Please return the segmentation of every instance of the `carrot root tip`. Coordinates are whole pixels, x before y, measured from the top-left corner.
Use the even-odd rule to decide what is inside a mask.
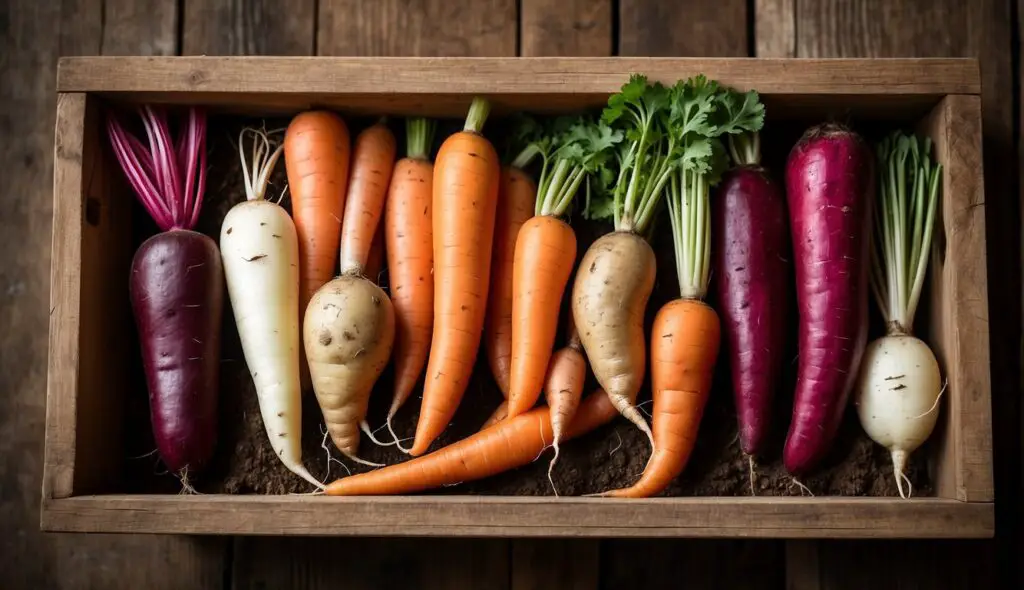
[[[395,413],[390,411],[386,419],[386,426],[393,439],[393,444],[401,451],[406,454],[409,454],[410,449],[402,445],[402,440],[410,440],[408,439],[399,439],[394,431],[392,422],[394,414]]]
[[[554,483],[552,475],[553,473],[553,469],[559,457],[559,441],[556,436],[553,443],[554,455],[552,459],[549,463],[547,474],[548,479],[555,496],[558,497],[559,495],[557,488]]]

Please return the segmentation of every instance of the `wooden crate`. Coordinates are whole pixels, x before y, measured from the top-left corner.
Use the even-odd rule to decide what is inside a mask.
[[[53,252],[42,529],[54,531],[317,535],[811,537],[989,537],[994,531],[984,207],[982,184],[980,82],[976,60],[925,59],[843,60],[618,58],[461,59],[371,58],[97,58],[65,58],[59,65],[54,181]],[[601,105],[633,71],[667,82],[700,73],[740,89],[758,88],[772,117],[841,115],[919,121],[919,129],[931,136],[944,167],[941,218],[934,244],[936,261],[925,299],[927,334],[949,383],[928,464],[936,494],[915,499],[834,497],[682,497],[639,500],[458,496],[335,498],[306,496],[124,495],[111,485],[118,480],[122,402],[129,388],[131,322],[127,304],[127,273],[131,257],[131,198],[112,176],[118,170],[103,148],[99,112],[103,100],[193,103],[250,115],[286,114],[317,105],[352,113],[382,112],[461,116],[473,94],[487,95],[498,113],[522,108],[555,112]]]

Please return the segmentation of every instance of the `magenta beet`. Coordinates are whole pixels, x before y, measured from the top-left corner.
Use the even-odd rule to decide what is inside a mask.
[[[723,177],[713,204],[714,276],[736,409],[741,450],[748,455],[760,454],[770,426],[772,404],[782,371],[792,305],[790,301],[791,261],[790,240],[785,197],[779,186],[759,164],[758,136],[730,137],[733,159],[738,165]]]
[[[134,256],[130,281],[130,297],[140,340],[141,355],[148,388],[154,437],[162,461],[187,484],[188,475],[202,469],[212,456],[216,441],[221,322],[224,286],[221,258],[214,240],[192,230],[198,219],[205,183],[205,117],[192,108],[182,128],[177,143],[173,142],[165,112],[144,106],[140,112],[147,137],[144,143],[131,136],[114,116],[108,119],[107,129],[112,148],[134,191],[162,232],[145,241]]]
[[[827,453],[838,429],[857,373],[866,342],[868,323],[868,284],[870,232],[870,210],[874,188],[873,155],[859,135],[838,125],[826,124],[808,130],[790,153],[786,171],[786,186],[793,248],[798,316],[798,369],[792,418],[784,450],[784,464],[790,473],[797,475],[811,470]]]

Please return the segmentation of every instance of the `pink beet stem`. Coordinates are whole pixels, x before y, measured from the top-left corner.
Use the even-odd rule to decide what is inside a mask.
[[[127,131],[119,119],[111,115],[107,122],[108,136],[119,163],[141,203],[163,232],[175,229],[191,229],[197,224],[205,187],[205,130],[206,124],[205,115],[197,109],[189,108],[187,121],[175,143],[172,139],[166,112],[162,109],[145,106],[139,109],[149,147]]]

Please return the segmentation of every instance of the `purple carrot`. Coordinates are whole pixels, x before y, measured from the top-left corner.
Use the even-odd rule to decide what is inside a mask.
[[[792,420],[784,449],[784,463],[790,473],[797,475],[810,471],[827,453],[836,434],[855,380],[866,343],[868,323],[868,272],[870,237],[870,212],[874,189],[872,153],[859,135],[836,124],[826,124],[809,129],[790,153],[786,171],[786,182],[793,248],[798,312],[798,347],[799,361]]]
[[[736,166],[723,177],[717,197],[712,200],[714,229],[715,283],[726,341],[726,353],[731,374],[742,451],[751,457],[761,452],[770,424],[772,404],[782,371],[790,310],[791,251],[785,197],[780,187],[760,165],[759,135],[730,136],[730,150]]]
[[[111,115],[107,120],[108,137],[118,161],[139,200],[162,231],[142,244],[133,258],[130,282],[130,298],[140,339],[141,353],[149,395],[152,427],[160,457],[170,470],[178,474],[186,485],[189,474],[201,470],[213,454],[216,439],[221,323],[224,290],[221,258],[214,240],[191,229],[197,224],[205,187],[205,116],[192,108],[175,144],[165,111],[144,105],[139,111],[147,137],[145,143],[127,132],[120,120]]]

